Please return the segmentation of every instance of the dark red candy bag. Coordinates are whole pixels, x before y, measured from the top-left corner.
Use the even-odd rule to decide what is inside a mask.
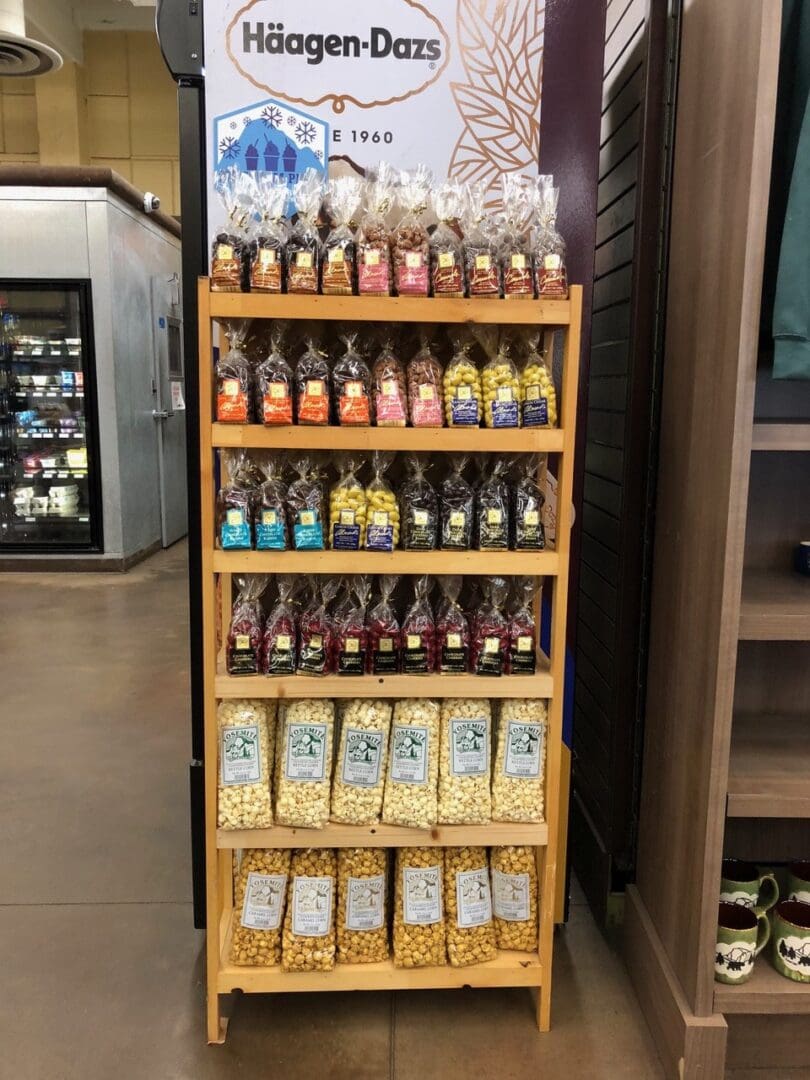
[[[436,671],[436,629],[432,610],[429,601],[431,582],[429,576],[425,575],[414,580],[414,599],[405,616],[402,626],[402,669],[404,674],[427,674]]]
[[[282,575],[277,578],[278,599],[267,618],[262,641],[261,668],[263,675],[288,675],[295,673],[297,654],[297,639],[294,607],[292,601],[296,579],[289,575]]]
[[[261,603],[261,597],[267,585],[268,579],[267,575],[249,575],[236,578],[237,593],[232,606],[232,612],[226,645],[226,666],[229,675],[254,675],[259,672],[263,625],[263,611]]]
[[[476,618],[471,645],[471,665],[474,674],[500,676],[504,671],[509,642],[508,622],[503,612],[507,594],[507,585],[503,578],[490,578],[485,587],[485,600]]]
[[[507,674],[534,674],[536,669],[537,631],[533,608],[535,592],[535,578],[515,578],[513,600],[508,619],[509,645],[506,663]],[[542,586],[541,578],[537,588]]]
[[[468,672],[470,641],[471,637],[469,623],[458,601],[462,580],[460,576],[452,575],[438,578],[438,583],[443,595],[443,599],[436,616],[437,651],[439,664],[439,671],[443,674],[460,674]]]
[[[382,575],[379,580],[380,600],[368,611],[367,624],[368,640],[367,663],[367,672],[373,674],[394,674],[399,672],[401,657],[401,629],[391,598],[399,579],[399,575]]]
[[[333,652],[333,629],[332,620],[327,610],[338,589],[338,582],[328,579],[316,579],[313,585],[310,602],[302,612],[299,621],[299,652],[296,671],[299,674],[314,675],[325,675],[331,672]]]
[[[368,643],[368,636],[366,624],[366,613],[370,592],[370,581],[368,577],[360,575],[352,579],[349,592],[349,602],[345,608],[339,621],[334,619],[333,631],[336,661],[334,668],[339,675],[360,675],[365,672]]]

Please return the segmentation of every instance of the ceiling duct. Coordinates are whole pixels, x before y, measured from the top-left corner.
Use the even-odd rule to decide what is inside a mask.
[[[0,77],[35,77],[60,68],[62,64],[62,56],[52,48],[26,35],[23,0],[0,0]]]

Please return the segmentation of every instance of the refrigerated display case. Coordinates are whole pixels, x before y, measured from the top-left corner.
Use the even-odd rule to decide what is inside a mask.
[[[103,547],[92,325],[89,282],[16,282],[0,286],[0,546],[3,551],[100,551]]]

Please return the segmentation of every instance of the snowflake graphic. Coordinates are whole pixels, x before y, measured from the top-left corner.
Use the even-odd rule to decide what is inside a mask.
[[[231,121],[229,125],[229,126],[231,130],[235,130],[237,129],[237,125],[236,121]]]
[[[266,126],[279,127],[283,116],[282,111],[276,106],[267,106],[262,110],[261,117]]]
[[[315,150],[315,156],[320,160],[322,160],[323,156],[323,151],[319,150]]]
[[[237,156],[240,146],[238,138],[227,136],[219,142],[219,150],[224,159],[231,160]]]
[[[252,121],[253,119],[249,114],[244,116],[242,120],[243,126],[248,126]]]
[[[296,122],[296,119],[294,115],[290,114],[287,118],[286,123],[287,121],[288,126],[295,126]]]
[[[310,121],[301,121],[296,128],[295,133],[297,139],[306,146],[315,140],[316,128]]]

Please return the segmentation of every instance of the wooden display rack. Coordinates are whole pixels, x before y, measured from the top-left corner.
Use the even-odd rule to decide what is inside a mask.
[[[247,992],[366,990],[408,988],[525,986],[537,988],[537,1024],[542,1031],[550,1027],[553,924],[559,846],[567,813],[561,794],[561,761],[569,553],[582,290],[572,286],[568,302],[398,298],[271,296],[211,293],[205,277],[199,285],[201,515],[202,533],[206,827],[207,914],[207,1028],[209,1043],[224,1042],[227,1020],[222,1016],[220,996],[238,989]],[[427,831],[385,825],[365,826],[329,825],[321,831],[276,826],[263,830],[228,832],[217,829],[217,702],[227,697],[447,697],[537,697],[549,699],[545,799],[547,823],[437,826]],[[559,428],[544,430],[426,429],[230,426],[213,423],[212,322],[236,318],[280,318],[384,322],[540,325],[565,334]],[[238,967],[228,961],[233,899],[232,849],[246,847],[454,846],[525,844],[537,849],[539,888],[539,953],[500,952],[494,961],[471,967],[396,968],[391,961],[365,965],[337,965],[332,972],[284,973],[280,968]],[[360,553],[324,552],[223,552],[215,549],[214,454],[221,447],[450,451],[463,450],[494,453],[541,452],[559,453],[556,550],[537,553],[427,552]],[[536,675],[488,679],[473,676],[229,677],[217,652],[218,631],[229,624],[232,573],[274,572],[313,574],[374,572],[531,575],[552,577],[551,657],[541,659]]]

